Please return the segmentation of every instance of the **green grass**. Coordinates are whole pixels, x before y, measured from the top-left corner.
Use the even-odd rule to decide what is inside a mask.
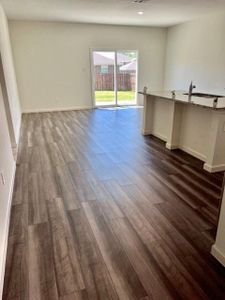
[[[95,91],[95,96],[96,102],[114,102],[115,100],[115,96],[114,91]],[[118,94],[118,101],[135,101],[135,92],[131,91],[119,91]]]

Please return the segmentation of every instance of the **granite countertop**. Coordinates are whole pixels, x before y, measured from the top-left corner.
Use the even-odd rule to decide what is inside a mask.
[[[221,98],[218,98],[218,102],[215,108],[213,104],[215,98],[200,97],[194,96],[191,97],[191,101],[188,101],[188,95],[184,95],[185,91],[175,91],[175,98],[172,97],[172,95],[171,91],[151,91],[146,93],[146,94],[142,92],[137,93],[149,96],[153,96],[165,99],[172,101],[179,102],[190,105],[195,105],[216,110],[225,110],[225,96]]]

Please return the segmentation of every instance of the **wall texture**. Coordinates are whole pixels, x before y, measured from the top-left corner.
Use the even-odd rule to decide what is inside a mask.
[[[186,23],[172,27],[168,29],[166,52],[164,87],[165,90],[188,90],[191,81],[192,79],[197,88],[196,90],[209,93],[213,93],[225,95],[225,37],[224,33],[225,23],[225,14],[219,14]],[[183,149],[203,160],[205,160],[208,139],[206,134],[209,130],[211,116],[209,111],[201,109],[196,109],[192,107],[188,107],[183,113],[182,123],[180,144]]]
[[[15,163],[12,152],[11,144],[6,116],[1,88],[0,89],[0,172],[4,175],[5,183],[4,185],[0,177],[0,300],[1,298],[3,285],[4,275],[5,260],[6,256],[7,244],[8,235],[9,221],[11,205],[11,198],[13,187],[14,175],[15,167]]]
[[[212,248],[212,253],[223,265],[225,268],[225,189],[224,191],[221,209],[220,213],[219,222],[218,226],[217,233],[216,241]]]
[[[10,112],[12,124],[14,137],[15,137],[15,142],[17,145],[19,138],[21,118],[21,114],[20,103],[18,94],[17,83],[15,75],[14,64],[12,55],[11,44],[9,36],[8,27],[8,23],[4,11],[0,5],[0,49],[2,62],[4,73],[9,104]]]
[[[21,116],[20,106],[15,75],[8,29],[8,23],[3,10],[0,5],[0,52],[1,56],[0,61],[0,79],[1,83],[0,88],[0,171],[1,175],[0,180],[0,300],[2,297],[2,291],[3,285],[6,254],[8,237],[8,233],[12,194],[15,170],[15,160],[14,162],[12,147],[16,147],[19,139]],[[4,90],[4,99],[2,94],[1,84]]]
[[[225,94],[225,41],[224,29],[225,27],[225,13],[217,15],[213,15],[209,17],[169,28],[167,42],[165,76],[164,89],[176,89],[187,90],[192,79],[197,86],[197,90],[201,91]]]
[[[163,83],[166,37],[167,29],[147,28],[120,26],[110,26],[100,25],[36,22],[10,22],[10,33],[12,44],[20,96],[23,111],[38,111],[52,109],[77,108],[83,108],[92,106],[91,75],[90,49],[93,48],[135,50],[139,50],[139,88],[143,88],[144,85],[148,85],[152,89],[162,89]]]

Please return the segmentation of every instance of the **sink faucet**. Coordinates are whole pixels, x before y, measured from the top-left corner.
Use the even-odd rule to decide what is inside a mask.
[[[188,100],[189,101],[191,101],[191,98],[193,90],[194,89],[196,88],[195,84],[194,86],[192,80],[191,83],[189,87],[189,92],[188,97],[189,95]]]

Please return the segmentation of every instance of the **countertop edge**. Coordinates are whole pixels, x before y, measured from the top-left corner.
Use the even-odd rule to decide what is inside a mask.
[[[181,100],[174,98],[170,97],[172,98],[166,96],[154,94],[154,93],[155,92],[151,93],[138,92],[138,94],[142,94],[143,96],[147,95],[145,96],[152,96],[167,100],[188,105],[192,105],[201,107],[212,110],[217,111],[224,111],[225,109],[225,107],[213,107],[200,104],[196,103],[192,102],[194,101],[189,101],[191,102]]]

